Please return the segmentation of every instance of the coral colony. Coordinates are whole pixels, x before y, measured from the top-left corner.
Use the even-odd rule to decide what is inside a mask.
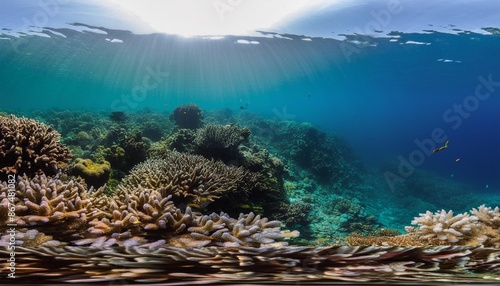
[[[70,266],[74,274],[73,282],[106,281],[122,277],[119,269],[111,274],[119,258],[127,260],[125,271],[137,270],[130,272],[127,279],[141,282],[141,273],[150,273],[158,281],[189,277],[187,272],[173,272],[158,266],[166,263],[203,266],[197,276],[215,278],[209,275],[229,275],[237,270],[242,273],[240,278],[251,277],[258,267],[269,267],[268,278],[310,279],[315,277],[346,280],[367,271],[410,273],[415,277],[432,262],[434,269],[459,269],[469,263],[488,271],[497,265],[492,257],[499,254],[486,248],[467,250],[456,246],[485,247],[500,247],[500,208],[482,205],[469,212],[455,215],[452,211],[425,212],[411,222],[413,226],[405,228],[405,235],[395,230],[383,229],[375,217],[369,215],[359,200],[353,199],[354,185],[361,180],[359,163],[344,141],[330,138],[309,125],[289,122],[279,123],[246,118],[248,129],[234,124],[217,124],[217,114],[205,115],[196,104],[176,107],[169,120],[156,114],[133,114],[116,113],[98,118],[89,114],[69,115],[67,111],[49,115],[35,114],[37,120],[12,115],[0,116],[0,225],[3,235],[0,244],[7,247],[18,247],[18,257],[37,256],[23,265],[29,268],[41,267],[39,263],[49,255],[82,262]],[[320,184],[332,184],[345,192],[325,201],[318,200],[314,189],[326,189]],[[251,138],[251,134],[265,129],[273,130],[272,145]],[[412,256],[403,255],[403,249],[395,246],[440,246],[433,250],[406,249]],[[312,248],[286,245],[292,244],[329,245],[329,248]],[[99,263],[80,260],[83,256],[102,257]],[[385,259],[399,264],[367,263]],[[312,257],[310,268],[298,266]],[[72,125],[64,116],[69,116],[80,123]],[[310,276],[294,276],[309,271]],[[212,122],[205,125],[204,118]],[[284,269],[291,269],[288,275]]]

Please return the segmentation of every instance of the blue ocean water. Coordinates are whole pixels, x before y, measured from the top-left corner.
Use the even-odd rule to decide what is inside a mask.
[[[55,177],[59,184],[72,179],[86,184],[78,191],[101,188],[110,203],[120,186],[130,192],[119,211],[138,207],[134,200],[127,201],[135,186],[123,184],[139,162],[180,152],[222,161],[222,167],[239,167],[251,173],[246,177],[251,183],[234,180],[231,191],[214,199],[197,194],[197,186],[171,179],[169,184],[182,184],[186,194],[197,199],[176,200],[160,211],[193,216],[193,225],[157,231],[154,224],[129,226],[107,232],[95,240],[111,238],[91,246],[125,246],[129,235],[140,241],[140,255],[172,247],[174,255],[157,254],[176,260],[176,247],[195,246],[196,255],[202,238],[205,246],[244,247],[261,262],[273,262],[268,267],[254,267],[238,253],[235,267],[256,279],[274,277],[318,281],[333,277],[349,281],[355,274],[366,281],[398,280],[404,271],[411,272],[415,281],[439,277],[439,262],[445,264],[447,281],[466,279],[498,280],[494,251],[498,252],[498,225],[492,221],[482,226],[475,221],[458,230],[480,238],[448,240],[448,228],[442,233],[442,221],[431,227],[416,228],[441,233],[432,239],[416,238],[415,229],[407,228],[420,213],[452,209],[458,215],[482,204],[494,207],[500,204],[500,29],[499,4],[487,0],[427,1],[395,0],[303,1],[294,11],[292,1],[274,0],[267,3],[291,10],[266,28],[243,33],[197,34],[166,33],[155,21],[131,1],[1,0],[0,28],[0,119],[10,113],[44,122],[62,134],[61,141],[74,156],[63,164],[63,172]],[[102,278],[108,269],[123,271],[123,275],[105,277],[119,281],[153,281],[201,279],[236,269],[222,266],[217,273],[209,262],[184,264],[185,251],[178,266],[150,256],[135,260],[156,265],[139,266],[160,280],[147,280],[133,263],[122,266],[106,265],[119,247],[107,253],[100,264],[70,264],[58,281],[84,282]],[[265,259],[282,253],[266,253],[256,239],[225,241],[210,232],[222,228],[222,218],[209,232],[204,228],[211,212],[237,217],[242,212],[265,216],[284,229],[301,233],[276,248],[278,252],[290,241],[290,259]],[[461,247],[429,251],[417,247],[408,253],[400,247],[385,250],[356,248],[317,252],[316,246],[354,245],[348,239],[391,237],[400,234],[414,246],[426,241],[433,245],[450,244]],[[195,3],[209,7],[201,11],[216,19],[218,28],[244,21],[252,9],[251,3],[261,2],[215,0]],[[238,142],[220,149],[204,146],[209,123],[236,133]],[[36,229],[75,248],[80,260],[89,243],[70,238],[51,222]],[[186,104],[197,104],[205,116],[199,126],[183,127],[175,118]],[[76,160],[85,161],[106,174],[98,178],[76,178]],[[86,221],[74,235],[91,240],[100,235],[94,221]],[[2,159],[13,151],[22,153],[26,146],[7,147],[1,133]],[[115,206],[92,202],[87,211],[107,212]],[[208,25],[203,19],[191,21],[179,23],[180,29]],[[144,221],[153,216],[150,203],[142,204]],[[18,170],[1,161],[0,175]],[[41,271],[25,277],[55,281]],[[392,267],[392,253],[400,253],[393,273],[383,276]],[[175,13],[163,9],[166,27]],[[490,243],[470,251],[459,248],[486,242]],[[359,251],[366,265],[347,255]],[[349,262],[345,273],[340,266],[338,258]],[[34,258],[27,269],[41,269]],[[159,1],[144,0],[144,6],[158,5]],[[297,245],[312,247],[312,253],[298,249]],[[69,254],[64,259],[71,260],[72,248],[61,249]],[[165,2],[161,9],[172,8],[173,1]],[[184,163],[170,161],[174,170]],[[18,176],[20,182],[38,179]],[[250,176],[265,175],[260,182]],[[106,223],[110,213],[98,218]],[[44,253],[35,251],[20,257]],[[470,232],[472,223],[478,232]],[[487,231],[488,239],[479,235]]]
[[[369,167],[377,168],[390,161],[408,160],[412,151],[421,150],[422,154],[413,154],[415,167],[431,170],[442,176],[474,185],[477,191],[496,192],[500,186],[498,162],[500,157],[499,106],[500,71],[499,36],[464,32],[454,35],[436,32],[421,34],[392,33],[390,37],[350,36],[346,41],[290,35],[285,38],[269,38],[230,36],[221,39],[191,38],[161,34],[137,35],[127,31],[77,25],[95,32],[79,32],[69,29],[46,29],[43,33],[50,36],[3,37],[0,42],[2,105],[6,110],[27,110],[48,108],[133,111],[147,108],[168,111],[181,104],[195,102],[206,111],[228,108],[240,113],[240,108],[280,120],[295,120],[309,122],[323,130],[344,136]],[[428,149],[438,148],[443,141],[435,142],[432,135],[439,128],[450,142],[448,151],[430,155]],[[239,40],[255,41],[259,44],[239,44]],[[416,142],[432,142],[421,148]]]

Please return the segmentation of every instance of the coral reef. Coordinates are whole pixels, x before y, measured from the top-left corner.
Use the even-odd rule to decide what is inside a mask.
[[[37,175],[31,179],[26,176],[18,177],[16,188],[16,194],[14,203],[15,207],[16,219],[15,223],[20,227],[44,227],[48,234],[56,234],[60,236],[72,235],[79,232],[85,227],[87,220],[87,211],[91,204],[91,194],[92,190],[88,190],[82,185],[74,181],[64,182],[58,179],[49,177],[43,175]],[[7,182],[3,182],[0,186],[0,225],[5,226],[7,222],[9,206],[9,199],[7,196],[9,188]]]
[[[250,213],[234,219],[223,213],[219,215],[213,213],[205,216],[195,213],[188,207],[183,211],[175,206],[171,195],[164,197],[159,191],[143,188],[139,186],[135,189],[120,188],[113,197],[106,196],[101,188],[96,191],[92,188],[88,190],[81,184],[75,181],[64,182],[58,179],[40,175],[31,179],[27,177],[18,177],[14,201],[17,226],[25,228],[18,243],[24,246],[35,245],[55,245],[69,242],[76,245],[109,246],[113,245],[128,246],[153,244],[158,245],[169,244],[192,246],[223,245],[228,246],[257,246],[274,243],[285,238],[280,229],[281,223]],[[8,211],[12,211],[9,204],[8,185],[4,182],[0,186],[0,227],[5,228],[9,219]],[[41,232],[32,232],[33,228]]]
[[[126,113],[122,111],[114,111],[110,113],[109,118],[111,121],[118,122],[124,122],[128,117]]]
[[[493,208],[482,205],[477,208],[473,208],[470,213],[465,213],[454,215],[452,210],[447,212],[443,210],[433,213],[429,211],[421,214],[412,221],[412,225],[417,225],[417,227],[405,227],[408,233],[414,235],[418,235],[420,239],[426,240],[431,244],[440,244],[444,243],[458,245],[469,245],[500,246],[500,215],[498,207]]]
[[[71,173],[75,176],[79,176],[83,178],[88,185],[93,187],[98,188],[104,185],[108,180],[110,176],[111,169],[111,165],[108,161],[104,161],[97,163],[89,159],[77,158],[73,163],[71,167]]]
[[[212,158],[217,160],[221,160],[227,163],[231,161],[236,161],[238,156],[238,146],[242,143],[249,140],[248,139],[251,133],[249,129],[239,127],[233,124],[223,126],[221,125],[214,125],[210,124],[197,130],[194,142],[196,145],[197,149],[196,153],[208,158]]]
[[[454,216],[452,211],[443,210],[433,213],[428,211],[413,220],[412,224],[419,226],[417,233],[421,239],[427,239],[431,240],[435,239],[449,243],[456,244],[479,244],[484,242],[486,238],[480,231],[477,217],[471,216],[467,213],[459,214]]]
[[[65,167],[71,156],[68,148],[60,143],[60,134],[51,127],[35,120],[23,117],[19,118],[12,115],[7,117],[0,117],[0,179],[5,180],[7,173],[15,173],[19,175],[25,174],[29,176],[32,176],[41,171],[47,174],[56,174],[60,169]]]
[[[324,184],[335,183],[347,187],[351,186],[359,180],[359,172],[364,168],[361,162],[354,154],[350,147],[343,139],[338,136],[330,135],[323,132],[308,123],[300,123],[292,121],[285,121],[277,122],[254,119],[250,119],[252,133],[262,140],[271,142],[270,147],[280,151],[281,155],[292,164],[296,164],[301,169],[309,171],[315,179]]]
[[[201,110],[198,105],[194,104],[187,104],[176,107],[170,116],[170,119],[174,121],[179,128],[194,129],[201,127],[202,124],[203,114]]]
[[[110,162],[113,167],[125,172],[129,171],[132,167],[146,159],[146,156],[149,145],[147,141],[143,140],[141,132],[134,130],[127,131],[124,127],[112,126],[109,130],[104,141],[104,147],[99,148],[97,156],[101,157]],[[98,160],[101,158],[95,158]]]
[[[186,129],[180,129],[170,136],[163,145],[170,150],[175,150],[179,152],[184,152],[188,153],[195,154],[196,146],[194,142],[195,140],[196,133],[194,130]],[[161,159],[161,155],[159,153],[160,157]]]
[[[488,207],[482,205],[477,208],[473,208],[470,212],[478,218],[478,220],[483,226],[481,230],[487,238],[486,244],[496,247],[500,247],[500,212],[498,206],[494,208]]]
[[[281,240],[285,238],[280,229],[281,223],[278,221],[270,221],[266,218],[250,213],[246,215],[240,214],[238,219],[230,218],[227,214],[223,213],[219,215],[213,213],[210,215],[201,216],[191,222],[191,226],[187,228],[189,235],[177,236],[169,240],[169,244],[178,246],[197,247],[210,245],[223,246],[231,246],[235,247],[242,246],[248,246],[257,247],[263,245],[269,245],[275,243],[276,240]],[[174,221],[177,225],[181,222],[175,220],[174,216],[168,219]]]
[[[258,188],[262,179],[258,174],[250,172],[240,167],[226,166],[222,162],[210,160],[198,155],[193,155],[172,151],[163,159],[151,159],[139,164],[131,170],[130,174],[124,179],[122,184],[118,186],[117,190],[135,189],[139,186],[145,188],[159,190],[163,196],[172,195],[176,205],[185,204],[192,204],[198,208],[203,208],[211,201],[223,195],[228,196],[231,194],[239,196],[244,196],[255,188]]]

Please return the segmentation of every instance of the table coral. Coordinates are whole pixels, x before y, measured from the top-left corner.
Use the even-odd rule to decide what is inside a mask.
[[[7,173],[15,173],[19,175],[25,174],[29,176],[34,176],[38,171],[43,171],[43,173],[52,175],[57,173],[63,167],[64,167],[71,157],[71,155],[68,148],[60,143],[60,134],[51,127],[35,120],[23,117],[19,118],[13,115],[4,117],[0,117],[0,179],[4,180]]]

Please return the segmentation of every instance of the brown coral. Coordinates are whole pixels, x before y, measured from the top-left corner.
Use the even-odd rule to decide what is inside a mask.
[[[226,166],[222,162],[210,160],[198,155],[191,155],[174,151],[168,154],[166,158],[162,159],[151,159],[139,164],[132,169],[130,173],[117,188],[118,191],[127,192],[131,190],[137,190],[138,186],[148,189],[159,190],[163,197],[172,195],[174,203],[179,206],[182,204],[192,204],[199,208],[203,208],[211,201],[224,194],[236,193],[243,195],[260,184],[260,175],[247,171],[240,167]]]
[[[71,155],[67,147],[60,143],[60,134],[49,126],[35,120],[23,117],[19,118],[13,115],[6,117],[0,117],[0,179],[4,180],[7,173],[25,174],[29,176],[33,176],[39,171],[49,175],[54,174],[69,161]]]
[[[210,245],[223,246],[251,246],[258,247],[262,245],[271,244],[279,240],[283,240],[285,237],[280,230],[281,223],[278,221],[271,221],[253,213],[245,214],[240,214],[238,219],[230,218],[225,212],[218,215],[214,213],[210,215],[198,216],[194,219],[190,219],[190,216],[184,216],[180,217],[180,212],[177,216],[181,219],[176,221],[173,216],[169,219],[179,226],[175,232],[182,233],[178,230],[187,227],[188,235],[182,235],[171,238],[169,242],[174,245],[181,246],[197,247]],[[190,213],[189,208],[186,213]]]
[[[37,175],[31,179],[26,176],[18,178],[16,186],[16,195],[14,203],[15,207],[16,219],[15,223],[19,226],[33,226],[42,227],[46,230],[48,234],[58,233],[60,235],[71,235],[77,233],[86,225],[87,219],[87,211],[91,204],[89,191],[82,185],[76,182],[72,181],[66,183],[56,178],[47,177],[44,175]],[[3,182],[0,186],[0,217],[2,218],[1,225],[7,225],[7,213],[9,202],[8,196],[9,188],[7,182]]]
[[[238,155],[238,146],[242,143],[247,140],[251,132],[246,128],[241,128],[234,124],[224,125],[213,125],[209,124],[203,128],[197,130],[194,142],[197,148],[197,153],[202,155],[207,158],[211,158],[228,162],[232,160],[236,160]]]

